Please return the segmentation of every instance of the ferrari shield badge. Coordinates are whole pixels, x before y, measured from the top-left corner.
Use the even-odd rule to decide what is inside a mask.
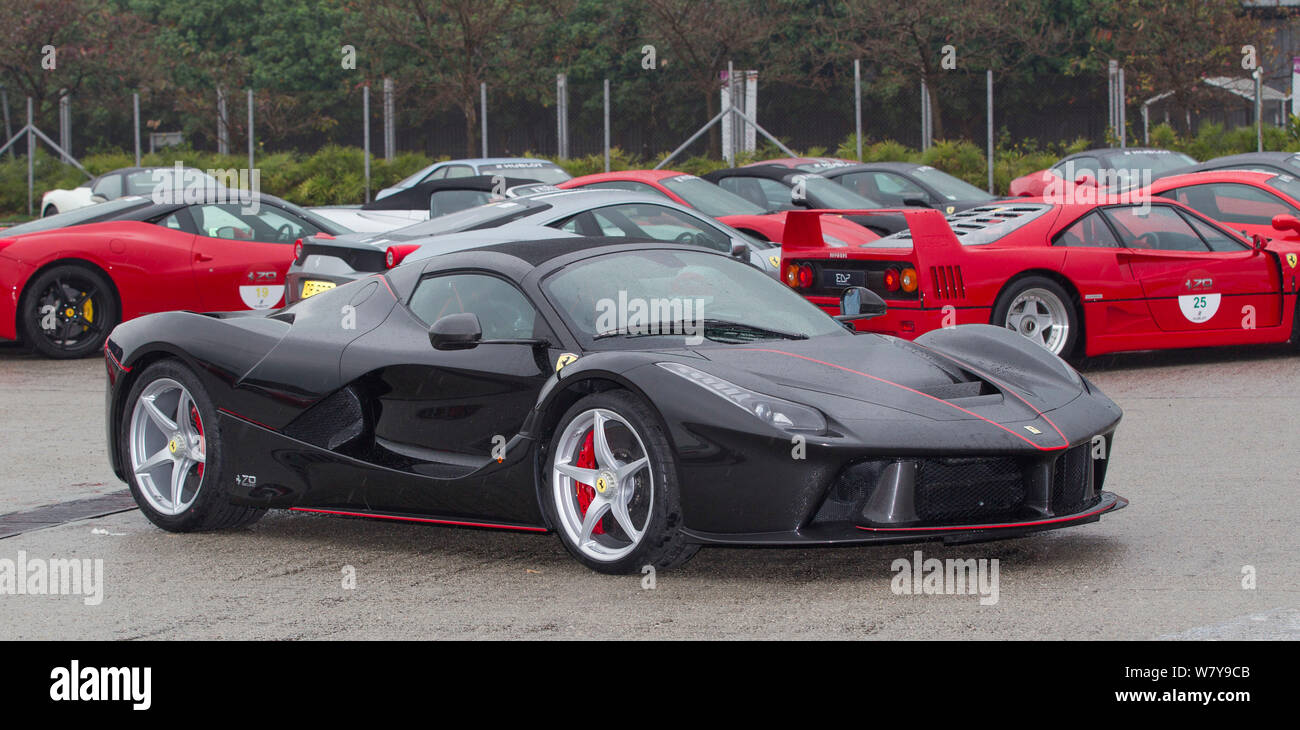
[[[1213,294],[1183,295],[1178,297],[1179,306],[1182,313],[1187,320],[1194,323],[1203,323],[1212,318],[1219,308],[1222,294]]]
[[[567,365],[572,363],[579,359],[577,355],[570,353],[564,353],[559,356],[554,369],[558,372]]]
[[[1294,268],[1296,267],[1298,262],[1298,258],[1296,253],[1288,253],[1286,256],[1286,260],[1289,267]]]

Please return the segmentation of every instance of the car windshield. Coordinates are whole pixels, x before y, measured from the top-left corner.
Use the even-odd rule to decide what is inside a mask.
[[[570,180],[571,176],[562,168],[547,161],[531,162],[507,163],[479,165],[479,175],[494,175],[501,174],[511,177],[535,180],[541,183],[556,184]]]
[[[1143,171],[1150,170],[1154,177],[1164,173],[1184,166],[1196,164],[1196,160],[1185,154],[1163,150],[1129,150],[1109,155],[1106,159],[1110,169]]]
[[[437,165],[442,163],[434,163],[421,169],[409,176],[401,180],[392,186],[394,188],[405,188],[413,186],[425,178],[433,169]]]
[[[803,178],[807,197],[811,200],[819,200],[828,209],[868,209],[883,208],[887,206],[859,194],[839,184],[818,175],[806,174]]]
[[[696,176],[683,174],[662,180],[662,185],[694,208],[712,217],[731,215],[760,215],[766,212],[763,208],[739,196]]]
[[[520,198],[482,205],[454,212],[386,233],[385,238],[408,239],[471,230],[491,228],[541,212],[550,208],[550,204],[527,198]]]
[[[200,170],[192,168],[182,168],[178,178],[175,168],[160,167],[128,173],[125,178],[125,192],[129,195],[152,196],[155,191],[192,189],[208,191],[227,187],[222,182]],[[239,187],[236,179],[232,187]]]
[[[994,196],[983,190],[962,180],[930,166],[923,166],[915,169],[912,173],[918,180],[934,189],[950,201],[962,200],[967,201],[993,201]]]
[[[722,255],[690,251],[660,249],[611,253],[576,262],[548,276],[542,288],[585,349],[640,349],[694,345],[704,342],[735,343],[849,334],[838,322],[789,288],[756,268]]]
[[[151,199],[135,196],[129,196],[106,202],[81,208],[35,220],[0,231],[0,236],[9,237],[107,220],[130,211],[143,208],[152,204]]]

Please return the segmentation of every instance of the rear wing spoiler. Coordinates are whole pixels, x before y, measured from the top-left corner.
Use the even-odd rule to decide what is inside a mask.
[[[918,261],[924,255],[950,255],[962,250],[961,244],[942,212],[930,209],[901,209],[895,210],[792,210],[787,212],[786,224],[782,240],[783,255],[787,256],[795,252],[805,255],[813,250],[834,250],[825,243],[820,220],[825,215],[858,215],[867,216],[885,213],[904,216],[911,234],[911,246]],[[864,249],[857,247],[860,254]]]

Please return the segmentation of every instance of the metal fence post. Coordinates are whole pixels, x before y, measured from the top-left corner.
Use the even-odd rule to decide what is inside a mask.
[[[481,139],[481,157],[486,158],[488,154],[487,105],[487,87],[486,82],[481,82],[480,87],[480,117]]]
[[[923,152],[929,149],[931,138],[931,128],[929,95],[927,83],[922,79],[920,88],[921,110],[921,151]]]
[[[993,73],[990,68],[986,73],[987,130],[987,142],[988,192],[994,194],[994,112],[993,89]]]
[[[609,172],[611,167],[610,162],[610,86],[609,79],[605,78],[603,83],[604,103],[604,171]]]
[[[370,87],[367,83],[363,88],[363,138],[365,193],[365,202],[370,203],[371,182],[370,121]]]
[[[13,138],[11,126],[10,111],[6,87],[0,83],[0,103],[3,107],[3,114],[5,129],[6,144]],[[14,148],[10,145],[9,150],[11,160],[15,158],[16,154]]]
[[[33,102],[31,97],[27,97],[27,124],[26,128],[27,140],[27,167],[28,189],[28,216],[33,215],[34,164],[34,154],[35,148],[32,130],[34,123]]]
[[[135,166],[139,167],[141,163],[140,115],[140,101],[138,92],[133,92],[133,120],[134,142],[134,152]]]
[[[383,83],[383,91],[384,95],[383,104],[384,148],[385,159],[392,160],[395,155],[395,127],[393,119],[394,109],[394,84],[391,78],[384,78]]]
[[[71,146],[71,122],[70,95],[63,89],[59,98],[59,138],[62,151],[60,156],[61,162],[68,163]]]
[[[248,137],[248,169],[250,173],[254,168],[254,151],[255,147],[254,136],[254,92],[250,87],[247,91]]]
[[[218,154],[223,155],[229,154],[228,120],[225,95],[222,86],[218,85],[217,88],[218,123],[217,132]]]
[[[863,161],[862,120],[861,95],[861,82],[860,59],[854,59],[854,66],[855,111],[855,123],[856,153],[858,161]]]
[[[563,73],[558,73],[557,81],[557,156],[562,159],[569,159],[568,115],[568,98],[567,75]]]
[[[1125,82],[1124,69],[1119,67],[1117,79],[1117,111],[1119,122],[1119,139],[1121,148],[1126,148],[1126,105]]]
[[[1262,127],[1262,71],[1257,67],[1253,73],[1255,84],[1255,116],[1257,136],[1257,152],[1263,152]]]

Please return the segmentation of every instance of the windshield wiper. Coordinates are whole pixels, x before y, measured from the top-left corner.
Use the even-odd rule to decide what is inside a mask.
[[[743,323],[717,319],[706,319],[702,321],[704,336],[710,339],[717,339],[708,336],[708,332],[737,335],[742,333],[746,335],[757,335],[759,339],[778,339],[801,340],[809,339],[807,334],[786,332]],[[655,331],[630,332],[628,326],[597,334],[594,339],[601,339],[617,336],[632,338],[648,336],[686,336],[688,327],[693,328],[702,323],[682,321],[653,323],[641,326]]]

